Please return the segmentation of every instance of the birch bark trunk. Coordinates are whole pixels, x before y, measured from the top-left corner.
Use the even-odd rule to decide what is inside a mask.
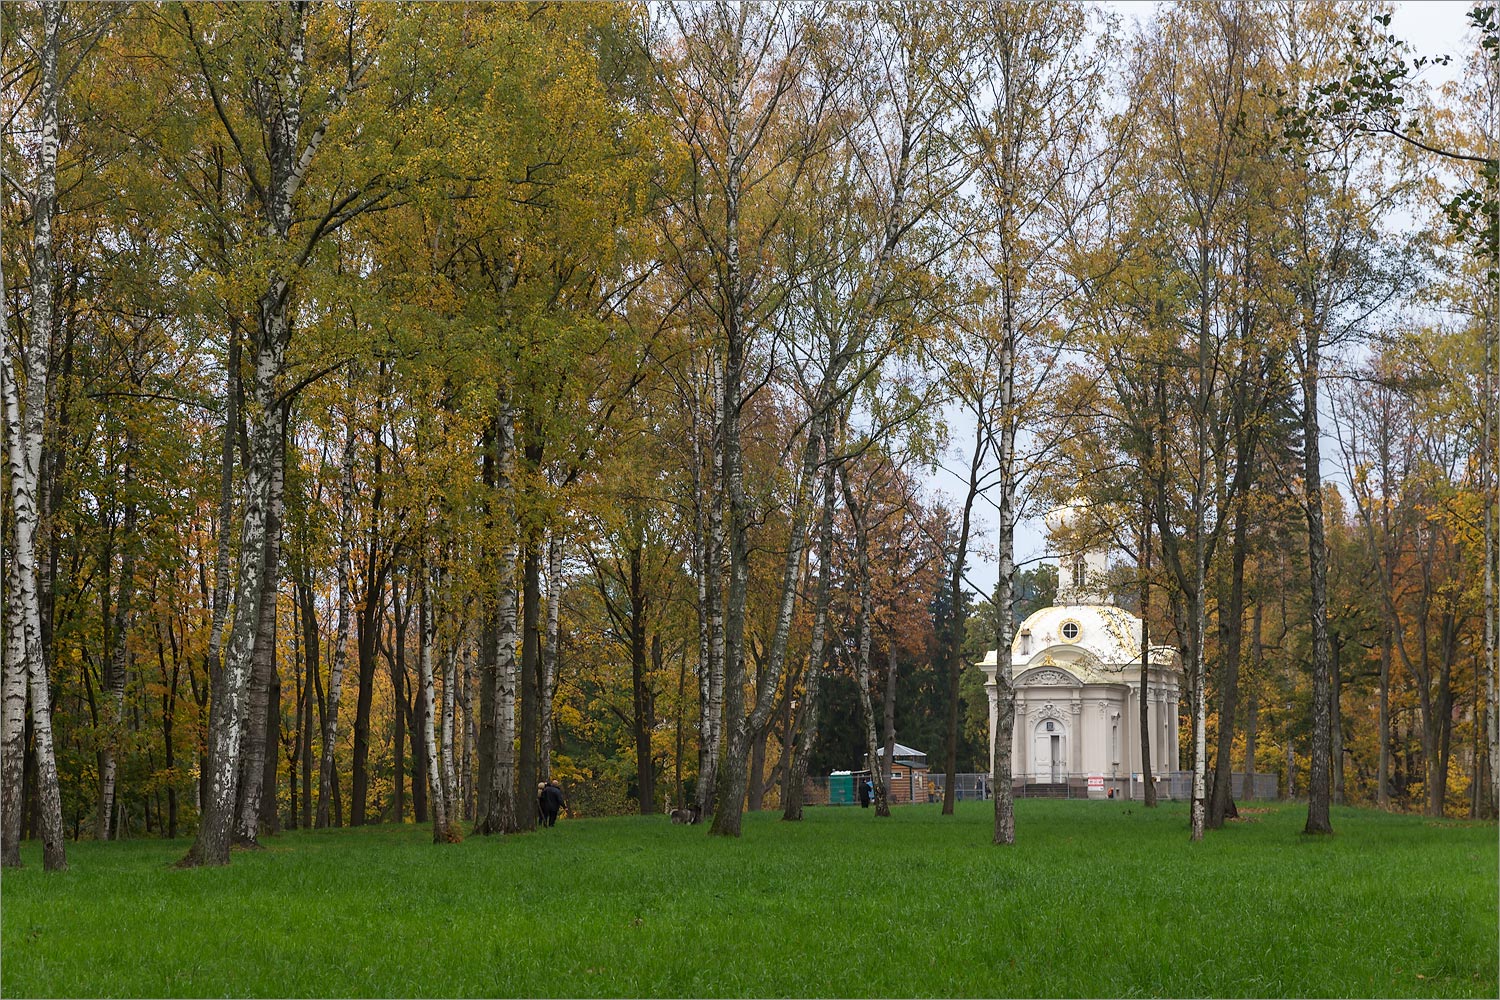
[[[283,517],[286,417],[285,407],[278,407],[278,443],[273,460],[261,581],[260,608],[249,688],[248,706],[243,735],[245,750],[242,756],[241,791],[235,839],[241,845],[257,845],[261,824],[261,806],[266,760],[274,757],[277,748],[267,740],[271,688],[276,669],[276,651],[275,647],[280,538]]]
[[[421,722],[427,754],[427,771],[430,778],[430,800],[432,807],[434,843],[444,843],[449,841],[449,825],[444,772],[439,762],[434,721],[435,711],[426,711]],[[427,568],[421,565],[419,589],[419,623],[420,647],[418,663],[419,685],[428,706],[436,705],[432,662],[435,629]]]
[[[20,846],[24,794],[26,699],[26,656],[18,557],[7,545],[11,535],[0,527],[0,562],[4,567],[5,605],[5,628],[3,644],[3,713],[0,717],[0,832],[0,867],[21,867]],[[20,353],[19,344],[13,345],[3,270],[0,270],[0,398],[3,402],[4,454],[0,456],[14,485],[23,468],[18,393],[13,366]]]
[[[562,586],[563,539],[559,529],[554,528],[548,537],[546,583],[546,626],[541,665],[542,669],[540,705],[541,717],[539,759],[539,780],[548,781],[552,778],[552,748],[556,738],[553,708],[557,680],[560,634],[560,605]]]
[[[994,798],[993,844],[1006,846],[1015,844],[1015,828],[1012,777],[1012,750],[1015,715],[1015,696],[1012,673],[1012,611],[1015,569],[1014,554],[1015,433],[1016,422],[1014,392],[1017,337],[1014,297],[1008,286],[1002,300],[1004,321],[999,370],[999,412],[1000,438],[996,451],[1000,497],[997,531],[997,575],[995,603],[997,625],[996,672],[998,710],[991,774]]]
[[[458,636],[450,640],[453,644],[447,652],[442,703],[443,711],[442,752],[443,798],[445,804],[446,820],[450,827],[456,827],[458,816],[458,782],[455,756],[461,745],[457,728],[456,698],[458,683]]]
[[[522,553],[520,693],[520,722],[516,785],[521,790],[533,789],[536,783],[539,727],[541,599],[541,535],[539,529],[530,528],[527,533]],[[537,799],[533,794],[520,794],[515,802],[516,822],[521,830],[535,830],[539,818]],[[526,450],[529,470],[537,469],[541,456],[539,446],[531,445]]]
[[[1484,572],[1484,667],[1486,750],[1489,760],[1489,815],[1500,813],[1500,504],[1495,497],[1500,487],[1500,304],[1492,290],[1484,313],[1485,360],[1483,418],[1484,425],[1482,469]],[[1500,85],[1495,75],[1500,68],[1492,57],[1487,63],[1490,119],[1494,123],[1500,115]],[[1492,128],[1490,148],[1493,157],[1495,132]],[[1491,267],[1500,266],[1496,261],[1490,260]]]
[[[3,838],[0,842],[0,867],[21,868],[20,844],[24,796],[26,700],[26,673],[23,624],[19,594],[18,566],[9,549],[0,544],[3,551],[5,598],[5,617],[3,715],[0,731],[3,736],[3,798],[0,802],[0,820],[3,824]],[[0,357],[0,378],[5,394],[7,441],[13,441],[11,414],[13,410],[9,358]]]
[[[706,544],[703,556],[700,602],[706,621],[706,664],[700,694],[701,725],[697,801],[703,816],[713,816],[716,807],[725,715],[725,644],[723,590],[725,552],[722,448],[717,435],[722,419],[723,394],[722,377],[716,365],[709,381],[714,396],[715,430],[710,442],[710,473]]]
[[[817,738],[821,697],[820,693],[828,612],[830,603],[834,524],[836,463],[832,461],[825,441],[821,480],[822,502],[817,554],[818,574],[814,597],[812,630],[810,639],[808,667],[795,746],[783,789],[783,821],[798,821],[802,819],[804,789],[811,753]]]
[[[887,667],[883,703],[883,746],[882,767],[884,783],[888,790],[891,784],[895,743],[895,722],[896,690],[898,678],[898,656],[894,629],[889,629],[887,636]]]
[[[813,419],[803,450],[800,470],[792,503],[792,522],[782,574],[780,601],[763,677],[757,679],[755,701],[748,714],[744,711],[744,662],[743,633],[748,564],[742,469],[729,478],[729,507],[738,513],[731,515],[731,546],[730,614],[726,618],[726,718],[730,728],[725,760],[724,789],[719,804],[735,815],[715,815],[713,833],[739,836],[741,814],[748,783],[747,757],[752,736],[764,729],[774,705],[788,645],[810,515],[809,500],[822,449],[822,440],[828,432],[832,402],[824,391],[815,398]],[[732,449],[738,456],[738,429],[735,425],[736,446]],[[739,470],[738,457],[730,467]]]
[[[7,324],[7,342],[27,373],[19,428],[8,427],[11,449],[11,496],[15,530],[15,561],[21,624],[20,642],[30,690],[31,722],[35,751],[39,821],[44,847],[44,868],[49,871],[65,870],[66,864],[60,790],[53,743],[48,665],[43,641],[37,557],[37,541],[42,512],[38,495],[43,458],[44,430],[48,398],[48,364],[55,324],[52,217],[55,209],[57,163],[60,140],[58,77],[62,4],[43,4],[43,36],[40,48],[41,71],[39,161],[33,214],[34,230],[31,287],[32,316],[27,346],[11,342]]]
[[[520,548],[515,534],[514,485],[516,454],[514,406],[509,391],[503,387],[498,393],[495,438],[494,472],[499,521],[508,535],[499,552],[497,567],[497,595],[493,621],[494,651],[493,695],[491,699],[492,737],[488,788],[480,790],[486,804],[475,830],[481,834],[516,832],[516,790],[515,721],[517,666],[517,598],[515,576]]]

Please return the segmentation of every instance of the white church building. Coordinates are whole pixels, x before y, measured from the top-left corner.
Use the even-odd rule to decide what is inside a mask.
[[[1013,642],[1011,675],[1016,693],[1011,765],[1015,789],[1032,794],[1141,797],[1140,733],[1141,619],[1112,603],[1103,587],[1109,554],[1101,550],[1062,554],[1056,605],[1038,610],[1018,626]],[[1147,711],[1152,769],[1161,794],[1168,792],[1163,773],[1178,769],[1178,710],[1182,676],[1176,648],[1152,644],[1148,674]],[[989,700],[990,748],[993,755],[998,713],[997,653],[993,649],[980,664]],[[1064,508],[1048,516],[1047,523],[1055,538],[1071,519],[1072,512]]]

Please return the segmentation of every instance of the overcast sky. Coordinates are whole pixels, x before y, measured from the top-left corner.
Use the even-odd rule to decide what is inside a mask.
[[[1390,33],[1411,43],[1415,55],[1433,57],[1450,54],[1454,59],[1448,66],[1426,66],[1418,78],[1433,89],[1458,76],[1469,49],[1468,13],[1474,0],[1410,0],[1396,3]],[[1038,561],[1051,561],[1040,516],[1018,523],[1015,554],[1018,565],[1024,568]],[[1159,0],[1113,0],[1102,5],[1118,12],[1128,29],[1135,20],[1146,21],[1153,16]],[[970,554],[969,579],[986,594],[992,591],[996,575],[995,563],[983,555]],[[956,506],[965,486],[955,474],[940,470],[930,478],[930,489],[942,495],[949,506]],[[974,508],[979,534],[977,545],[982,552],[994,546],[992,507],[981,500]],[[946,467],[967,470],[966,455],[951,453],[943,459]],[[953,435],[961,441],[966,435],[960,430]]]

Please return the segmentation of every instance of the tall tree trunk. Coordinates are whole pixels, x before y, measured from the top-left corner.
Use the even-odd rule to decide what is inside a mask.
[[[60,139],[58,77],[62,4],[50,2],[42,6],[43,35],[40,46],[41,80],[37,177],[33,213],[34,231],[30,294],[32,311],[28,346],[23,350],[6,323],[0,335],[5,345],[3,360],[7,368],[6,435],[9,445],[11,499],[15,528],[15,577],[20,586],[12,596],[20,601],[20,631],[8,640],[21,645],[22,655],[9,654],[7,660],[22,662],[29,682],[40,826],[44,844],[44,868],[49,871],[66,869],[61,799],[53,742],[47,651],[44,642],[36,547],[44,510],[39,493],[43,460],[44,427],[48,403],[49,356],[55,331],[52,215],[55,211],[57,162]],[[9,373],[13,354],[27,371],[23,412]],[[14,691],[6,706],[14,712]]]
[[[1187,595],[1185,601],[1189,624],[1188,642],[1192,675],[1192,689],[1190,697],[1193,713],[1193,785],[1190,821],[1190,840],[1201,841],[1204,835],[1206,816],[1206,702],[1207,698],[1204,657],[1204,642],[1206,630],[1202,583],[1204,566],[1200,552],[1196,575],[1198,589]]]
[[[749,555],[747,530],[750,506],[744,494],[736,391],[732,397],[726,387],[725,406],[737,410],[732,420],[726,419],[724,437],[727,493],[730,512],[730,577],[725,625],[725,715],[729,728],[719,812],[715,814],[712,831],[716,835],[739,836],[748,778],[748,757],[752,736],[766,727],[773,711],[788,646],[810,516],[809,503],[825,438],[831,431],[833,404],[827,384],[817,393],[792,502],[792,521],[782,570],[778,606],[764,671],[756,677],[754,701],[747,714],[743,701],[747,681],[744,641]],[[744,347],[730,349],[725,384],[739,386]]]
[[[892,773],[896,741],[895,730],[896,691],[898,678],[898,659],[895,630],[888,629],[887,642],[887,669],[883,699],[883,746],[884,750],[882,761],[883,781],[887,789],[891,788]]]
[[[393,648],[388,650],[388,666],[393,699],[392,731],[393,765],[394,769],[393,802],[395,822],[402,823],[405,815],[406,713],[407,696],[405,690],[406,675],[404,657],[407,623],[405,614],[409,614],[409,602],[404,613],[401,589],[398,580],[393,580],[391,588],[393,639]],[[412,577],[408,571],[408,584]]]
[[[991,763],[991,777],[994,799],[993,844],[1003,846],[1015,844],[1015,828],[1012,777],[1012,757],[1015,714],[1012,651],[1013,638],[1015,497],[1016,485],[1015,438],[1017,421],[1014,396],[1017,337],[1014,294],[1008,273],[1003,284],[1002,305],[1003,339],[999,361],[999,390],[998,411],[1000,434],[996,449],[1000,498],[997,529],[997,575],[994,604],[997,626],[996,643],[997,725]]]
[[[1491,283],[1484,312],[1484,335],[1485,349],[1483,405],[1481,409],[1484,425],[1482,437],[1484,456],[1480,463],[1483,524],[1484,570],[1484,682],[1485,704],[1484,720],[1488,761],[1490,815],[1500,814],[1500,503],[1496,500],[1500,489],[1500,306]],[[1497,66],[1493,58],[1486,62],[1491,117],[1495,115],[1500,92],[1496,78]],[[1492,130],[1489,146],[1493,158],[1495,142]],[[1498,264],[1493,258],[1488,263],[1492,269]]]
[[[1259,683],[1264,663],[1263,632],[1263,609],[1259,599],[1253,599],[1251,635],[1252,643],[1251,675],[1247,687],[1245,755],[1245,770],[1247,775],[1244,788],[1244,799],[1253,800],[1257,797],[1254,785],[1254,776],[1257,770],[1257,750],[1259,701],[1258,697]]]
[[[0,819],[3,823],[3,868],[21,868],[20,843],[24,802],[26,759],[26,666],[17,563],[8,547],[0,544],[0,563],[4,564],[5,605],[4,682],[3,749],[3,800],[0,804]],[[9,361],[0,357],[0,380],[4,381],[8,397],[11,386]],[[9,436],[10,421],[7,415],[7,432]],[[0,527],[0,535],[9,534]]]
[[[376,640],[379,633],[383,600],[383,591],[388,562],[380,550],[380,519],[383,495],[382,450],[377,439],[373,453],[371,502],[366,530],[364,587],[356,624],[356,642],[359,688],[353,732],[350,826],[364,825],[367,820],[369,781],[370,720],[376,663]]]
[[[281,686],[278,666],[273,658],[271,676],[268,693],[268,707],[265,723],[265,741],[268,749],[264,757],[261,782],[259,821],[261,831],[273,835],[280,832],[278,801],[279,752],[281,747]],[[275,631],[273,626],[272,642],[275,643]],[[292,793],[295,794],[295,779],[293,779]]]
[[[480,791],[485,803],[475,831],[484,834],[515,832],[518,828],[516,806],[515,715],[517,668],[517,596],[514,582],[520,547],[512,532],[501,546],[496,569],[496,600],[492,630],[495,641],[495,661],[491,702],[491,763],[488,786]],[[495,434],[495,492],[498,506],[497,515],[501,524],[515,525],[514,482],[516,457],[514,409],[508,389],[499,390]]]
[[[213,688],[210,716],[209,789],[197,837],[184,865],[227,865],[236,812],[240,772],[241,730],[246,712],[246,691],[252,670],[263,595],[262,580],[269,517],[271,474],[280,441],[276,381],[282,367],[288,328],[284,286],[278,278],[263,298],[261,344],[257,348],[251,426],[251,444],[245,482],[246,501],[240,537],[235,606],[226,661]]]
[[[127,430],[125,450],[126,457],[119,491],[125,496],[121,527],[121,563],[113,626],[113,649],[106,665],[104,686],[109,696],[109,722],[101,752],[100,792],[96,817],[95,838],[102,841],[110,839],[110,820],[115,808],[118,748],[123,737],[125,688],[128,662],[128,635],[134,586],[135,534],[137,507],[133,494],[134,474],[132,464],[133,442]]]
[[[474,705],[474,681],[476,666],[472,653],[465,656],[460,698],[464,721],[462,732],[463,736],[462,767],[460,778],[462,801],[462,817],[469,822],[475,820],[476,798],[475,752],[478,736]]]
[[[558,671],[560,634],[560,606],[562,590],[563,537],[559,528],[553,528],[549,534],[546,579],[546,630],[541,663],[542,674],[540,703],[541,719],[541,732],[539,754],[539,780],[547,781],[552,778],[552,749],[556,739],[553,707]]]
[[[723,751],[725,686],[724,569],[726,542],[724,531],[723,453],[717,430],[723,424],[722,410],[724,397],[721,373],[715,365],[709,384],[715,395],[715,434],[711,437],[709,461],[710,471],[709,495],[699,588],[701,642],[704,656],[700,684],[700,720],[699,773],[696,799],[703,816],[713,815],[717,803],[719,766]]]
[[[942,815],[953,815],[956,801],[956,758],[959,733],[959,700],[966,613],[963,579],[971,530],[973,505],[979,494],[980,473],[986,448],[985,439],[987,428],[976,426],[976,439],[970,462],[965,499],[961,508],[959,537],[948,570],[949,619],[943,646],[948,684],[944,757],[945,776]],[[991,753],[998,752],[998,745]],[[1006,655],[1004,650],[997,655]]]
[[[461,637],[455,636],[450,640],[453,644],[446,653],[446,663],[442,704],[443,710],[442,749],[443,800],[446,808],[448,825],[451,830],[456,831],[459,815],[456,755],[461,749],[461,741],[458,736],[456,707],[457,703],[459,643]]]
[[[811,754],[817,738],[825,641],[831,589],[835,502],[835,481],[838,465],[830,456],[829,438],[825,443],[821,477],[822,503],[817,552],[818,574],[815,588],[808,664],[803,697],[794,734],[788,733],[788,740],[794,747],[783,785],[783,821],[801,821],[804,789]]]
[[[765,767],[770,725],[752,735],[750,766],[747,781],[746,812],[761,812],[764,805],[765,781]]]
[[[537,796],[527,793],[535,787],[537,779],[537,756],[540,719],[540,651],[541,591],[540,582],[541,544],[540,531],[529,531],[523,550],[522,634],[519,753],[517,780],[516,820],[519,830],[534,830],[539,818]]]
[[[1157,807],[1157,796],[1151,762],[1151,728],[1149,714],[1149,674],[1151,658],[1150,605],[1150,579],[1152,548],[1152,516],[1148,507],[1142,524],[1141,545],[1141,565],[1139,602],[1141,623],[1141,642],[1140,653],[1141,667],[1139,693],[1140,751],[1145,808]]]
[[[175,743],[175,714],[178,698],[180,678],[180,652],[176,639],[172,638],[172,665],[169,673],[167,666],[165,644],[162,637],[162,624],[159,619],[154,626],[158,656],[158,663],[163,682],[161,695],[162,723],[161,727],[164,756],[164,767],[168,773],[173,773],[176,764]],[[167,808],[167,821],[164,835],[169,839],[175,839],[177,834],[178,806],[175,783],[168,782],[166,790]],[[171,627],[168,623],[168,636],[172,635]]]
[[[1244,569],[1247,553],[1248,516],[1246,508],[1246,491],[1241,489],[1235,511],[1235,521],[1232,535],[1231,574],[1227,599],[1221,600],[1219,614],[1220,658],[1220,703],[1213,790],[1206,825],[1210,829],[1221,829],[1227,817],[1235,814],[1232,810],[1232,750],[1237,709],[1242,639],[1244,599]]]
[[[1390,719],[1389,702],[1392,641],[1390,629],[1388,625],[1382,632],[1379,686],[1377,779],[1377,806],[1382,809],[1390,809]]]
[[[638,808],[641,815],[654,814],[655,778],[651,739],[654,722],[654,703],[648,677],[646,631],[647,599],[642,571],[642,546],[638,537],[632,543],[629,553],[628,597],[630,608],[628,621],[632,680],[632,726],[635,745]]]
[[[323,720],[323,737],[319,776],[319,788],[316,825],[319,830],[329,826],[329,808],[336,786],[335,755],[337,727],[350,628],[350,600],[349,587],[352,581],[353,481],[355,446],[355,429],[351,417],[347,426],[342,462],[339,518],[340,548],[337,566],[337,621],[334,645],[330,659],[327,705]]]
[[[414,822],[420,826],[429,820],[429,800],[428,791],[432,772],[428,765],[430,743],[425,736],[425,720],[433,710],[419,677],[415,684],[406,684],[412,691],[412,699],[408,708],[408,727],[411,737],[411,754],[412,762],[411,787]],[[420,622],[418,640],[420,645]]]
[[[749,730],[745,710],[746,662],[744,641],[749,562],[748,530],[751,513],[744,487],[742,439],[742,390],[750,332],[746,327],[747,289],[742,270],[740,220],[743,177],[741,169],[740,103],[744,95],[741,66],[735,62],[729,98],[724,104],[728,161],[733,167],[724,180],[724,265],[720,296],[725,355],[717,442],[721,476],[715,487],[722,492],[728,557],[728,574],[723,621],[726,748],[711,833],[739,837],[745,789]],[[734,37],[736,53],[743,38]]]
[[[1307,522],[1312,632],[1312,663],[1313,708],[1308,817],[1303,831],[1310,834],[1328,834],[1333,832],[1330,819],[1330,738],[1332,703],[1331,666],[1327,614],[1327,549],[1325,537],[1320,456],[1320,420],[1318,411],[1319,335],[1315,329],[1307,333],[1301,376],[1303,402],[1302,406],[1304,507]]]
[[[3,714],[0,718],[0,790],[0,828],[0,866],[11,868],[21,867],[20,845],[25,785],[26,756],[27,656],[22,605],[19,556],[11,548],[13,535],[8,524],[0,520],[0,563],[4,568]],[[12,337],[3,271],[0,271],[0,398],[3,402],[5,453],[0,459],[6,462],[12,488],[16,485],[21,466],[19,394],[14,378]],[[14,493],[9,506],[13,509]]]
[[[479,703],[476,805],[474,833],[491,832],[488,816],[492,800],[497,711],[495,702],[498,638],[498,612],[481,603],[481,622],[479,630]],[[482,503],[488,529],[493,532],[497,528],[498,506],[503,503],[498,492],[496,461],[501,418],[497,415],[487,426],[481,440],[481,475],[485,488]],[[418,788],[414,773],[422,760],[414,745],[421,739],[419,729],[413,728],[414,801]],[[481,557],[487,566],[491,557],[491,549],[481,548]]]
[[[868,527],[864,511],[851,489],[846,469],[841,469],[841,481],[845,504],[854,527],[855,569],[854,573],[857,645],[854,658],[856,678],[864,727],[866,755],[874,792],[875,813],[877,817],[890,817],[890,810],[876,727],[876,718],[870,693],[871,675],[870,664],[872,640],[871,615],[872,600],[869,555]]]
[[[1331,662],[1331,725],[1332,801],[1333,805],[1343,805],[1345,788],[1344,745],[1341,705],[1341,658],[1342,640],[1336,633],[1330,636]]]
[[[278,407],[279,435],[271,473],[257,630],[248,693],[248,704],[242,738],[244,742],[237,821],[234,836],[237,843],[256,844],[261,822],[261,802],[266,763],[270,758],[274,777],[276,741],[267,737],[270,713],[270,694],[276,673],[276,630],[281,528],[284,510],[283,499],[287,420],[286,407]]]
[[[426,565],[419,567],[419,622],[420,648],[418,669],[420,686],[426,705],[436,705],[432,663],[436,629]],[[427,751],[427,771],[430,778],[430,795],[433,808],[433,843],[445,843],[450,841],[449,822],[442,768],[439,764],[433,711],[429,710],[423,714],[422,728]]]
[[[305,676],[302,694],[302,704],[299,710],[299,724],[302,731],[302,742],[300,754],[302,773],[302,794],[300,824],[303,829],[311,829],[313,825],[312,735],[314,728],[314,707],[319,704],[313,693],[320,685],[320,642],[312,588],[304,579],[297,582],[297,596],[305,664]],[[308,572],[304,566],[303,574]]]

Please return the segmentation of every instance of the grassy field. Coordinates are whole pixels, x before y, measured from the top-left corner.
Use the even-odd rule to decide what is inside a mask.
[[[784,824],[775,813],[748,815],[742,840],[727,843],[661,817],[563,821],[552,831],[436,848],[416,826],[286,834],[220,870],[173,870],[186,842],[71,845],[69,873],[42,873],[38,846],[26,845],[26,869],[2,876],[0,990],[6,996],[1259,996],[1497,996],[1497,829],[1493,826],[1335,809],[1336,838],[1312,841],[1299,835],[1305,807],[1271,808],[1193,845],[1181,803],[1148,812],[1125,802],[1022,801],[1018,806],[1018,847],[989,846],[990,804],[967,803],[945,820],[934,806],[905,807],[886,822],[861,809],[810,809],[802,824]]]

